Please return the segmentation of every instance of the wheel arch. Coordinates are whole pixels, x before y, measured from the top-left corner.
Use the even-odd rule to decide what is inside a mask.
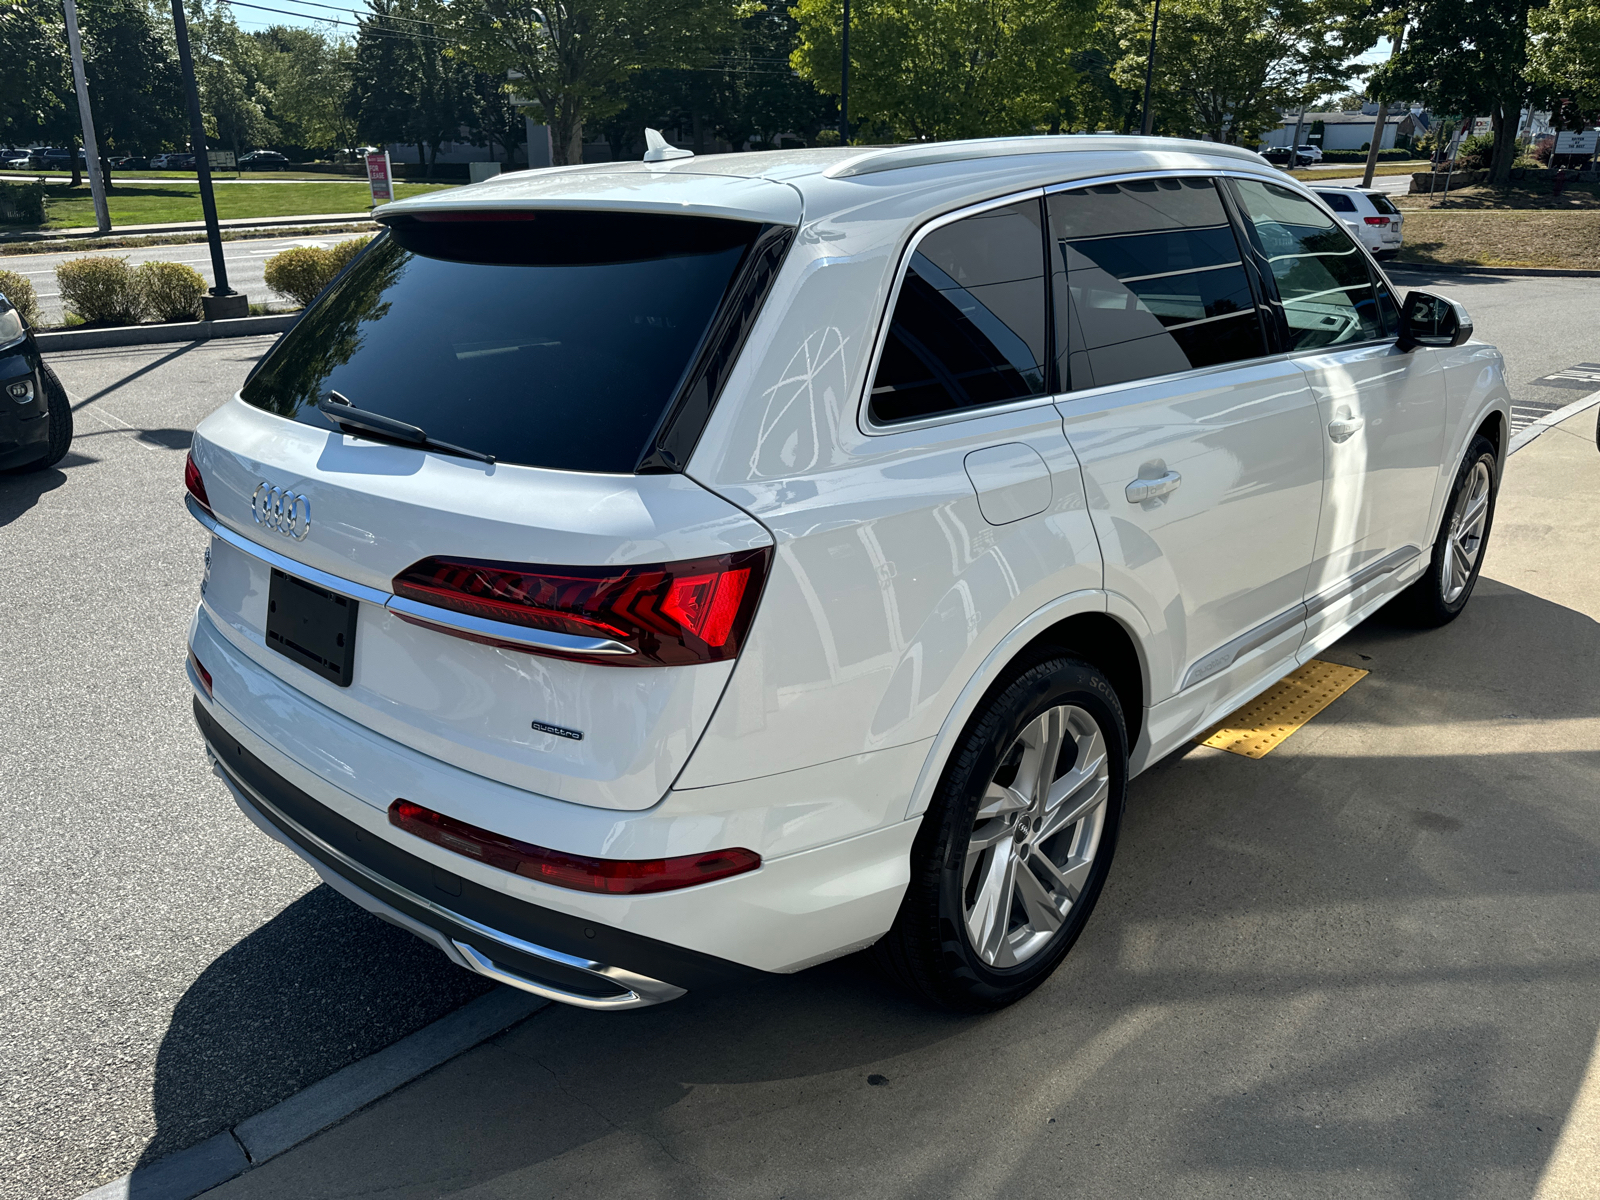
[[[1124,711],[1130,757],[1141,738],[1149,693],[1149,672],[1139,633],[1121,613],[1108,611],[1108,598],[1104,592],[1080,592],[1063,597],[1032,614],[995,647],[963,689],[931,744],[907,806],[906,819],[918,817],[926,810],[952,750],[970,719],[1015,663],[1052,651],[1073,654],[1101,670],[1112,684]]]
[[[1474,432],[1474,437],[1481,435],[1487,438],[1496,446],[1498,459],[1503,466],[1507,456],[1507,447],[1509,438],[1508,427],[1504,413],[1497,406],[1485,414]]]

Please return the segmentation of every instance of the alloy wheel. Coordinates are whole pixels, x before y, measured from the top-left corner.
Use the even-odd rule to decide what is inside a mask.
[[[1480,459],[1473,466],[1455,502],[1444,547],[1444,562],[1441,576],[1444,604],[1451,604],[1462,595],[1469,583],[1482,547],[1489,508],[1492,477],[1488,464]]]
[[[1100,844],[1110,793],[1110,772],[1105,741],[1098,724],[1084,708],[1068,705],[1051,708],[1032,720],[1017,737],[985,789],[975,817],[962,868],[963,916],[971,945],[984,963],[997,968],[1015,967],[1038,954],[1065,923],[1089,876]]]

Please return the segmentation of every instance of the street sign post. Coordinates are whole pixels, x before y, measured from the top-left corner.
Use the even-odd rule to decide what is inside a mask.
[[[389,156],[386,150],[367,154],[366,158],[372,206],[394,201],[394,195]]]

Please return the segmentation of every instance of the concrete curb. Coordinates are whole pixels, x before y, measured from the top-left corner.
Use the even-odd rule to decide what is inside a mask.
[[[1474,266],[1419,263],[1400,260],[1387,260],[1381,264],[1389,271],[1400,270],[1409,270],[1422,273],[1439,272],[1474,275],[1515,276],[1560,278],[1600,278],[1600,270]]]
[[[96,227],[73,227],[55,230],[0,234],[0,244],[61,239],[90,239],[102,236],[117,237],[171,233],[206,232],[205,222],[178,222],[172,223],[138,224],[113,227],[109,234],[102,235]],[[229,230],[367,222],[372,220],[371,209],[356,213],[334,214],[308,214],[294,217],[234,218],[219,221],[219,228]]]
[[[84,1194],[79,1200],[188,1200],[233,1178],[283,1152],[549,1005],[548,1001],[511,988],[500,987],[396,1043],[345,1068],[232,1128]]]
[[[222,320],[127,326],[94,329],[36,332],[34,336],[40,352],[53,352],[125,346],[210,340],[216,338],[281,334],[293,325],[300,315],[296,312]]]
[[[1511,440],[1507,452],[1508,456],[1532,442],[1547,430],[1600,403],[1600,391],[1596,391],[1538,419],[1516,433]]]

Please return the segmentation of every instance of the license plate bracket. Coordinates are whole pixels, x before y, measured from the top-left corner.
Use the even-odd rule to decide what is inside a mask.
[[[265,640],[270,648],[340,687],[349,687],[352,680],[358,602],[273,568],[269,584]]]

